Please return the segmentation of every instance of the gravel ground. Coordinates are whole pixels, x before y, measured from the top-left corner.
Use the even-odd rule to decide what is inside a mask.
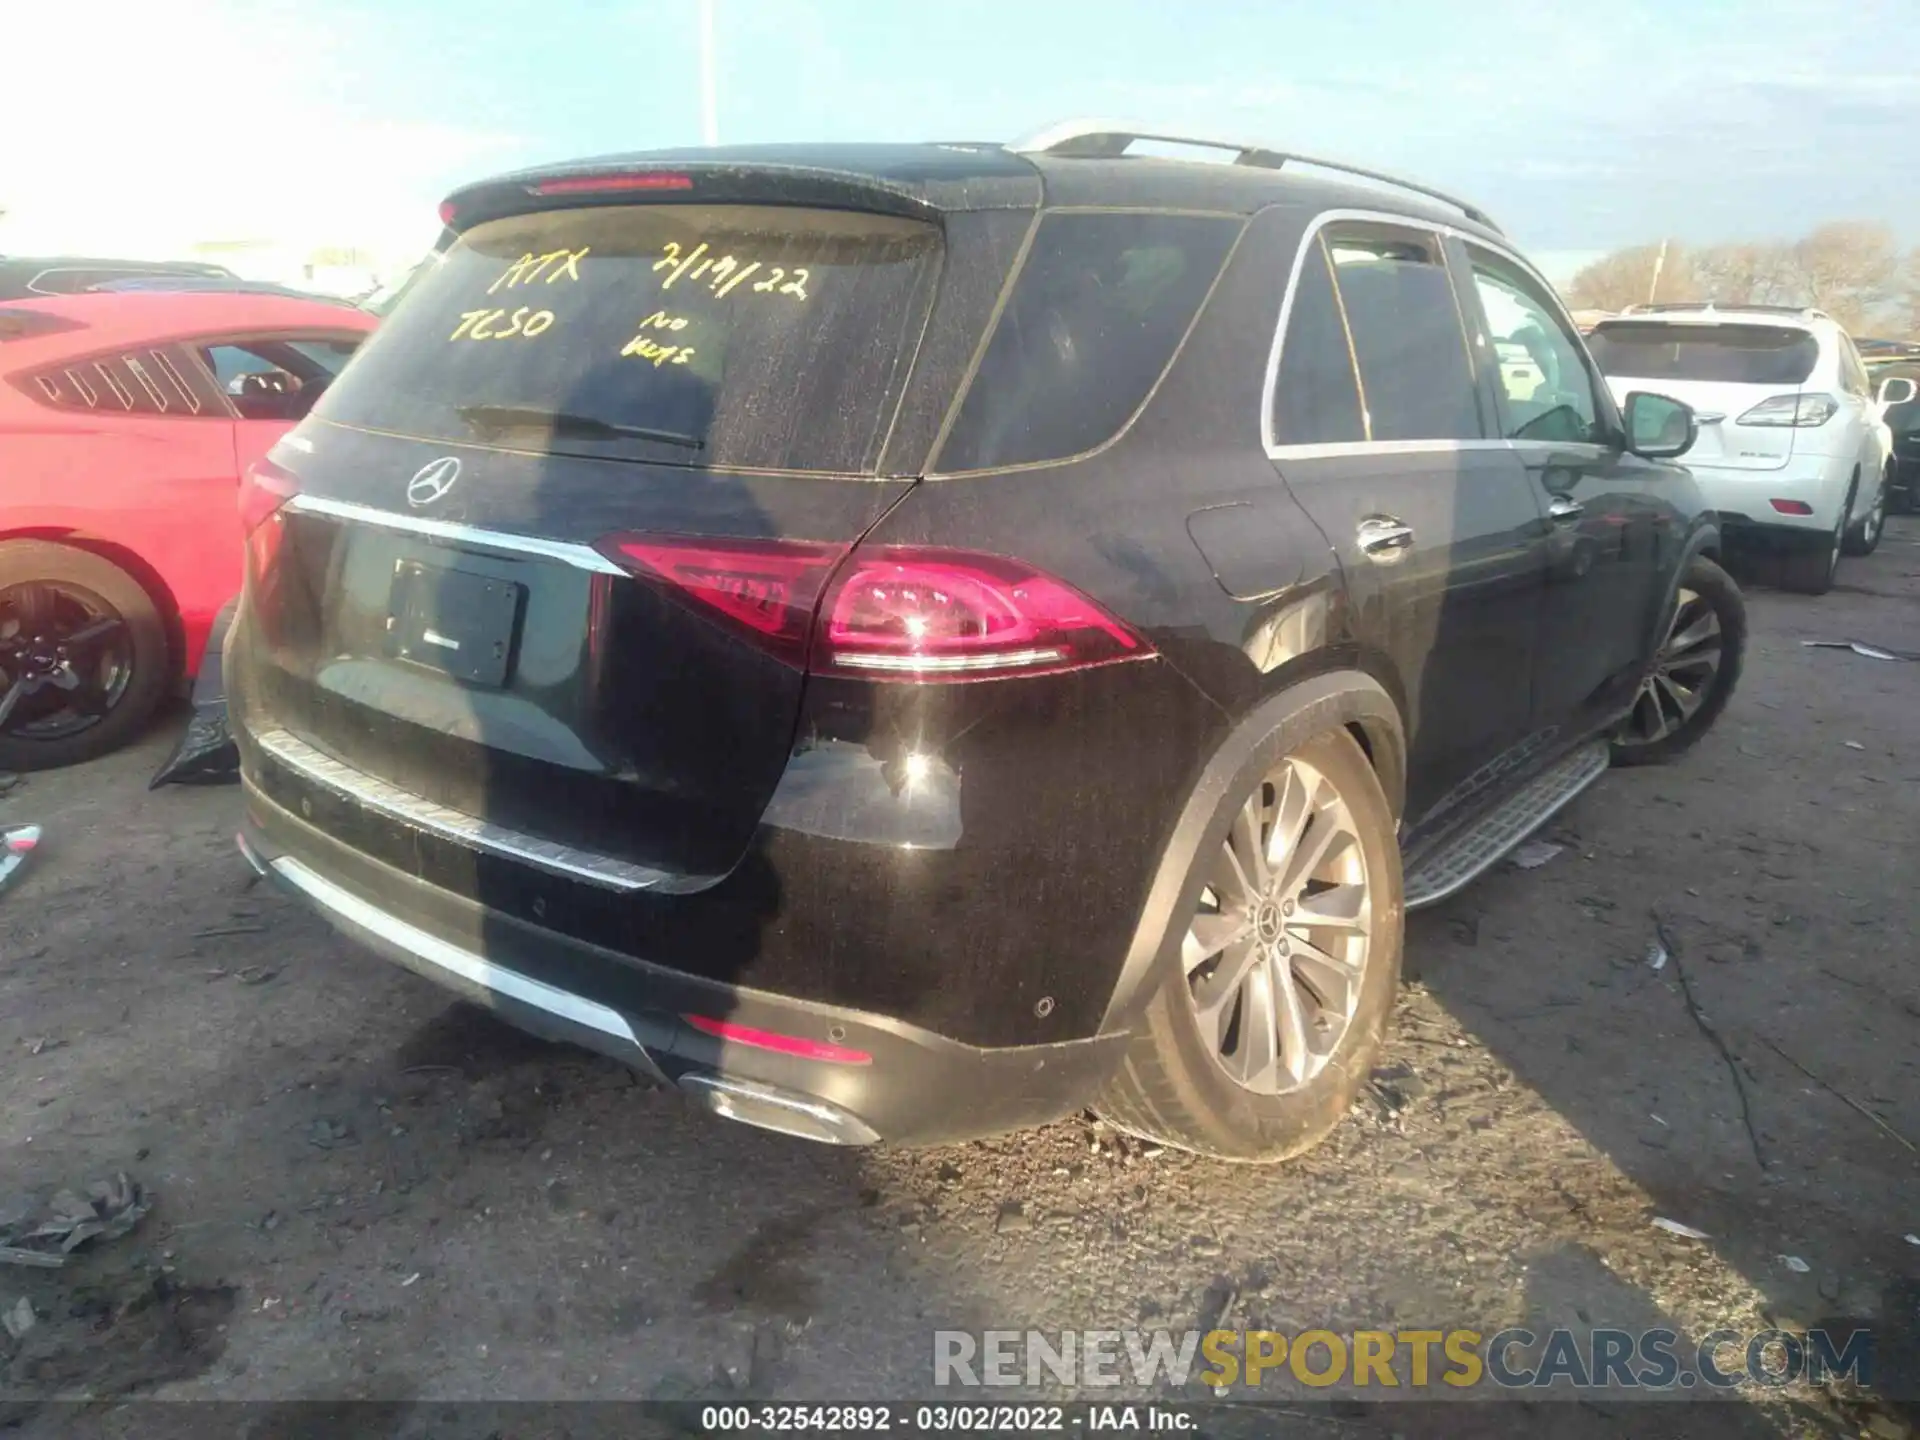
[[[31,1408],[44,1392],[254,1400],[927,1397],[934,1328],[1275,1327],[1669,1325],[1685,1334],[1847,1318],[1877,1323],[1882,1367],[1920,1340],[1920,1132],[1920,988],[1912,875],[1920,855],[1920,666],[1800,645],[1815,637],[1920,647],[1920,522],[1895,520],[1878,555],[1845,565],[1840,589],[1818,601],[1752,588],[1754,635],[1744,686],[1713,736],[1675,767],[1611,774],[1548,830],[1564,851],[1536,870],[1504,868],[1409,927],[1410,982],[1378,1081],[1327,1146],[1281,1170],[1223,1166],[1127,1142],[1086,1118],[995,1141],[921,1152],[828,1150],[721,1123],[594,1057],[529,1039],[343,943],[293,903],[249,883],[230,841],[233,790],[143,789],[172,732],[91,768],[31,777],[0,799],[0,823],[43,822],[49,840],[0,903],[0,1195],[129,1172],[159,1197],[140,1229],[61,1272],[0,1266],[0,1308],[26,1295],[42,1319],[1,1370],[0,1415],[45,1434],[73,1427],[78,1411]],[[1376,1435],[1706,1433],[1705,1412],[1582,1403],[1415,1407],[1293,1388],[1257,1433]],[[1712,1412],[1733,1434],[1907,1434],[1920,1410],[1820,1393]],[[1653,1227],[1657,1215],[1706,1231],[1698,1242]],[[1673,959],[1656,971],[1646,952],[1663,929]]]

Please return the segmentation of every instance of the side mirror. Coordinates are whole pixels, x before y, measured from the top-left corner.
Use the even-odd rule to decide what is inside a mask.
[[[1632,392],[1625,398],[1624,417],[1627,433],[1627,448],[1633,453],[1648,459],[1670,459],[1680,457],[1693,447],[1698,435],[1698,422],[1691,407],[1674,398],[1646,392]]]
[[[1893,376],[1881,382],[1876,397],[1877,403],[1883,408],[1906,404],[1914,400],[1920,393],[1920,385],[1909,377]]]

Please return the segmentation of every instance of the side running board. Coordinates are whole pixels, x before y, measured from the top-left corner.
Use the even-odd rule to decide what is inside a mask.
[[[1452,895],[1483,874],[1603,774],[1609,767],[1609,746],[1600,739],[1570,753],[1495,808],[1462,829],[1444,837],[1404,878],[1404,906],[1408,910],[1429,906]]]

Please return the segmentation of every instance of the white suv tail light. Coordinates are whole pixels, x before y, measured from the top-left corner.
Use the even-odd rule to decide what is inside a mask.
[[[1743,425],[1802,428],[1814,428],[1822,425],[1838,412],[1839,404],[1832,396],[1824,394],[1784,394],[1768,398],[1739,416],[1736,423]]]

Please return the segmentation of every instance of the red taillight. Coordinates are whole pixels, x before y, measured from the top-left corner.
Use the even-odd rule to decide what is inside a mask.
[[[443,227],[451,227],[454,223],[458,216],[458,207],[455,202],[449,199],[441,203],[438,209],[438,216]]]
[[[701,1016],[688,1014],[683,1017],[689,1025],[705,1034],[737,1044],[810,1060],[841,1064],[864,1065],[872,1063],[870,1053],[838,1045],[767,1031]]]
[[[260,459],[243,473],[239,493],[239,510],[243,534],[250,535],[300,491],[298,477],[267,459]]]
[[[876,547],[870,550],[823,543],[787,541],[723,541],[625,534],[601,541],[600,550],[635,574],[666,582],[676,595],[790,665],[817,673],[903,681],[963,680],[1074,669],[1154,654],[1147,642],[1078,591],[1019,562],[996,556],[928,547]]]
[[[535,182],[528,189],[537,196],[647,191],[686,191],[692,188],[692,177],[683,173],[650,171],[612,174],[582,175],[556,177]]]
[[[846,546],[786,541],[715,541],[652,536],[613,536],[601,542],[602,553],[629,569],[667,582],[676,593],[730,624],[761,647],[796,668],[804,667],[815,604]]]
[[[955,679],[1078,668],[1152,653],[1140,638],[1076,590],[1022,564],[1001,557],[930,548],[878,547],[855,552],[836,579],[810,666],[814,671],[917,680]]]
[[[1776,498],[1770,501],[1771,506],[1779,513],[1800,516],[1807,516],[1813,513],[1811,506],[1805,502],[1794,500]]]

